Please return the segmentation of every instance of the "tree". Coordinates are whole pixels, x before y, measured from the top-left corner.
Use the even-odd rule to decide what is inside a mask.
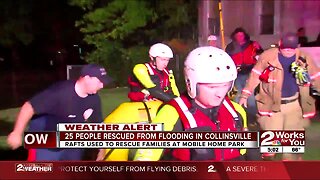
[[[28,1],[22,0],[18,0],[14,1],[10,0],[2,0],[0,3],[0,32],[1,36],[0,41],[0,45],[11,49],[11,57],[14,65],[20,65],[19,59],[18,48],[20,45],[27,45],[31,43],[33,39],[32,29],[31,16],[32,4],[32,0]]]
[[[197,5],[198,1],[194,0],[158,0],[155,8],[157,9],[158,20],[161,22],[157,28],[159,30],[157,36],[162,35],[162,38],[168,39],[172,39],[176,38],[179,39],[183,39],[194,38],[196,33],[197,25]]]
[[[161,42],[175,38],[180,38],[184,36],[190,38],[189,33],[194,34],[197,25],[196,21],[197,11],[194,5],[197,1],[187,0],[114,0],[109,1],[103,0],[70,0],[70,4],[76,6],[81,7],[85,12],[84,16],[79,20],[75,24],[84,35],[84,41],[93,47],[93,51],[89,52],[86,57],[88,62],[93,62],[103,64],[108,68],[110,72],[121,85],[126,83],[127,76],[129,75],[134,64],[147,61],[148,57],[148,47],[155,42]]]

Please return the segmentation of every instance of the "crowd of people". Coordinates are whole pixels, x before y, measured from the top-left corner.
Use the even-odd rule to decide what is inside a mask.
[[[132,74],[128,79],[129,90],[128,97],[131,102],[161,101],[163,103],[152,123],[163,123],[166,131],[184,131],[208,129],[212,131],[246,131],[248,127],[244,123],[243,107],[247,113],[249,124],[258,124],[262,130],[303,130],[308,124],[308,120],[316,114],[315,99],[310,94],[310,87],[320,92],[320,70],[306,53],[298,49],[299,45],[306,45],[308,40],[305,36],[305,30],[300,28],[297,33],[287,33],[282,36],[277,47],[264,50],[258,42],[251,40],[249,34],[242,28],[236,28],[231,35],[231,41],[224,50],[218,47],[218,37],[214,35],[209,35],[207,46],[197,47],[190,52],[184,62],[184,73],[186,92],[180,92],[175,82],[173,71],[166,68],[174,56],[172,49],[166,44],[158,43],[151,46],[149,52],[149,61],[144,64],[137,64],[133,69]],[[7,141],[11,148],[15,149],[22,145],[22,135],[29,123],[29,130],[44,131],[54,130],[58,123],[95,122],[103,122],[100,99],[97,92],[112,81],[105,68],[94,64],[84,66],[78,81],[67,80],[54,85],[33,97],[23,105],[17,118],[14,129],[9,135]],[[238,149],[204,149],[200,152],[195,149],[174,149],[170,150],[158,149],[140,149],[133,151],[128,159],[137,161],[180,160],[186,161],[193,160],[259,160],[263,158],[273,158],[275,154],[261,154],[254,150],[242,151]],[[29,151],[29,161],[46,160],[81,160],[84,152],[82,149],[38,149]],[[283,154],[283,160],[300,160],[302,155]],[[101,149],[97,156],[96,160],[105,160],[106,150]],[[229,91],[236,91],[235,99],[227,96]]]

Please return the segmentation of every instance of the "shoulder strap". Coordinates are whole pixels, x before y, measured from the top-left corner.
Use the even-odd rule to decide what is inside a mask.
[[[236,128],[239,132],[242,128],[242,124],[243,124],[240,120],[237,112],[233,106],[231,101],[229,100],[225,100],[224,99],[223,104],[230,113],[232,115],[235,125]]]
[[[223,104],[231,114],[234,119],[235,120],[239,120],[238,114],[237,113],[233,108],[232,106],[231,108],[231,106],[226,99],[225,101],[224,99]]]
[[[197,127],[197,124],[195,119],[191,112],[190,113],[189,109],[184,101],[181,97],[177,97],[170,101],[168,104],[172,105],[177,111],[184,126],[184,128],[188,129],[189,128],[193,128]],[[239,122],[239,117],[237,113],[227,100],[225,100],[224,99],[223,104],[230,113],[232,116],[236,124],[240,123]]]
[[[155,74],[153,69],[152,68],[149,63],[145,63],[145,65],[147,68],[150,75],[154,75]]]
[[[177,97],[177,98],[172,99],[168,104],[172,105],[177,111],[179,115],[185,129],[193,128],[197,127],[197,124],[195,119],[191,112],[190,113],[189,109],[184,101],[181,97]]]
[[[165,67],[164,71],[168,76],[169,74],[169,72]]]

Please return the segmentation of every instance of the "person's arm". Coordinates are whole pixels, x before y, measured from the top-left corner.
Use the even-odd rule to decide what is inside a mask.
[[[25,102],[23,106],[22,106],[20,111],[17,117],[16,121],[13,132],[17,132],[21,134],[23,133],[28,123],[34,114],[34,110],[30,102]]]
[[[60,93],[58,86],[54,85],[38,94],[28,101],[22,106],[20,111],[18,114],[13,131],[8,135],[7,142],[9,146],[13,149],[15,149],[22,145],[22,137],[25,129],[27,125],[35,113],[36,114],[41,114],[45,113],[50,114],[50,113],[53,109],[54,105],[58,102],[58,97]]]
[[[135,76],[139,81],[150,93],[150,95],[160,100],[167,102],[171,100],[175,96],[166,93],[152,81],[147,68],[144,64],[139,64],[135,66],[133,70],[133,73]]]
[[[29,102],[26,102],[21,108],[20,112],[18,114],[14,127],[13,131],[8,135],[7,142],[9,146],[13,149],[16,149],[22,145],[22,137],[25,129],[28,123],[34,114],[34,110],[32,106]]]
[[[137,64],[133,69],[133,73],[134,75],[145,88],[152,88],[156,86],[156,84],[152,81],[148,72],[148,71],[147,67],[143,64]]]

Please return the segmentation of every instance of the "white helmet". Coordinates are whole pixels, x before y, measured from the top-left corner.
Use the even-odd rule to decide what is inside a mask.
[[[156,43],[158,44],[155,44],[151,46],[149,51],[149,55],[153,57],[160,57],[173,58],[173,52],[170,47],[166,45],[161,43]]]
[[[207,41],[217,41],[217,36],[213,35],[209,35],[211,36],[208,36]]]
[[[185,79],[187,86],[188,93],[191,98],[195,98],[197,94],[196,93],[196,89],[197,83],[221,83],[233,81],[237,78],[237,70],[233,60],[226,52],[218,48],[213,47],[209,46],[201,47],[195,49],[189,53],[184,64],[184,71]]]

